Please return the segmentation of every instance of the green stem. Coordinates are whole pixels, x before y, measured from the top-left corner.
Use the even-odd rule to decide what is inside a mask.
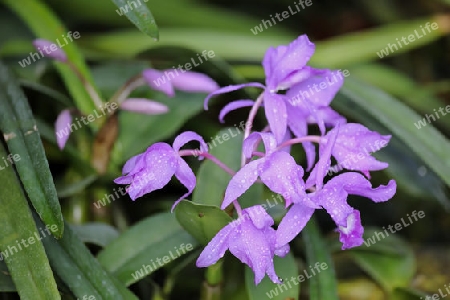
[[[207,268],[206,273],[206,279],[202,287],[200,300],[220,300],[221,296],[221,284],[223,277],[223,270],[222,266],[223,262],[222,260]]]

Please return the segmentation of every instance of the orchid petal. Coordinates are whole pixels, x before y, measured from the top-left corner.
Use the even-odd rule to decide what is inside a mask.
[[[262,139],[265,147],[266,156],[272,153],[276,148],[277,144],[275,139],[272,133],[260,132],[254,132],[251,134],[244,140],[243,145],[243,152],[246,158],[248,158],[248,159],[252,157],[252,153],[254,152],[258,142]]]
[[[172,148],[167,143],[156,143],[147,149],[143,158],[147,167],[143,169],[134,175],[131,184],[128,186],[127,191],[131,199],[135,200],[143,195],[162,188],[168,183],[175,172],[178,165],[176,156]]]
[[[316,107],[324,107],[329,105],[343,84],[344,78],[340,71],[333,71],[326,69],[311,69],[311,76],[299,83],[292,86],[290,90],[286,94],[287,99],[297,99],[301,96],[303,100],[307,100]],[[302,103],[297,101],[297,104]]]
[[[158,102],[143,98],[129,98],[120,104],[120,108],[123,110],[150,115],[156,115],[165,113],[169,110],[167,106]]]
[[[387,163],[376,160],[371,154],[371,153],[379,150],[387,144],[391,137],[390,135],[383,136],[374,131],[371,131],[362,125],[353,123],[345,124],[339,132],[335,146],[332,153],[340,165],[350,170],[361,171],[365,173],[369,171],[381,170],[389,166]]]
[[[278,226],[276,234],[276,247],[280,247],[287,244],[295,238],[302,230],[310,219],[316,209],[304,205],[300,203],[295,203],[289,210],[283,218]]]
[[[192,92],[196,92],[209,93],[213,92],[218,89],[219,89],[219,85],[212,79],[205,74],[189,71],[182,71],[176,76],[170,80],[175,88],[183,91]],[[171,71],[170,69],[166,71]]]
[[[246,107],[250,107],[254,105],[255,101],[251,100],[238,100],[229,103],[222,108],[219,115],[219,119],[221,123],[224,123],[224,117],[231,111],[241,108]]]
[[[208,111],[208,102],[210,98],[217,95],[226,93],[234,91],[241,89],[245,87],[258,87],[263,89],[266,87],[260,83],[254,82],[250,82],[252,83],[248,83],[236,85],[232,85],[221,88],[211,93],[205,98],[204,103],[204,109]]]
[[[56,44],[44,39],[36,39],[33,41],[33,45],[36,49],[39,52],[44,56],[49,57],[62,62],[67,62],[67,56],[65,52],[59,47]],[[45,48],[49,48],[51,52],[49,54]],[[52,50],[52,46],[56,46],[56,50]]]
[[[306,136],[308,131],[306,119],[306,115],[304,115],[302,110],[297,107],[288,104],[287,107],[288,121],[288,125],[290,129],[296,137],[300,138]],[[307,163],[307,171],[311,170],[315,162],[316,152],[314,144],[310,142],[303,142],[302,145],[305,151]]]
[[[306,201],[310,206],[315,206],[306,195],[305,190],[304,183],[302,179],[304,174],[302,167],[296,164],[295,160],[288,153],[279,151],[268,156],[261,167],[260,176],[263,183],[271,190],[275,193],[280,194],[284,197],[287,206],[294,202]]]
[[[264,107],[265,112],[270,128],[274,135],[278,143],[282,142],[287,128],[287,116],[286,105],[283,98],[283,95],[273,94],[266,91],[264,94]]]
[[[229,240],[229,251],[242,262],[248,265],[253,271],[255,275],[255,284],[259,284],[265,275],[267,270],[271,271],[270,265],[273,265],[273,256],[270,245],[268,243],[266,238],[262,232],[253,226],[252,222],[242,222],[239,233],[237,233],[235,238]],[[279,283],[278,277],[275,274],[275,278],[270,278],[275,282]],[[274,273],[270,272],[272,277]],[[256,252],[255,249],[259,249]]]
[[[173,86],[170,79],[167,75],[167,71],[164,73],[158,70],[152,69],[145,69],[142,73],[142,75],[145,80],[150,87],[154,90],[160,91],[161,92],[165,94],[169,97],[174,97],[175,93]]]
[[[261,205],[257,205],[250,207],[243,210],[243,212],[245,211],[249,216],[254,226],[259,229],[264,229],[262,228],[273,226],[274,222],[272,218]]]
[[[245,191],[249,189],[252,184],[257,180],[258,174],[258,167],[264,159],[258,159],[247,164],[238,171],[233,177],[230,181],[226,189],[224,199],[221,206],[221,209],[225,209],[229,205],[235,200],[242,195]]]
[[[69,138],[69,136],[72,131],[70,128],[70,124],[72,123],[72,117],[70,112],[71,111],[67,109],[65,110],[64,110],[59,114],[55,123],[55,130],[57,142],[58,146],[60,150],[64,149],[65,145],[67,142]]]
[[[188,192],[178,199],[173,205],[171,210],[173,211],[176,205],[182,200],[191,194],[194,189],[196,185],[196,179],[195,175],[192,170],[186,162],[180,157],[178,159],[178,166],[175,172],[175,176],[188,190]]]
[[[145,167],[145,162],[143,162],[143,158],[145,157],[145,153],[142,153],[132,157],[127,161],[123,167],[122,172],[122,174],[127,174],[132,175],[134,173],[135,173],[144,167]],[[128,173],[133,173],[131,174]]]
[[[239,220],[236,220],[222,228],[213,238],[202,251],[196,262],[196,267],[207,267],[214,264],[223,257],[225,253],[228,248],[229,239],[230,237],[230,233],[234,230],[236,226],[232,226]]]
[[[182,147],[187,143],[194,140],[199,142],[200,144],[200,148],[202,152],[207,152],[208,150],[208,145],[207,145],[202,137],[196,133],[192,131],[187,131],[178,135],[175,139],[173,143],[173,148],[175,152],[178,152],[180,149]]]
[[[306,35],[300,35],[297,39],[286,46],[279,46],[274,50],[265,53],[271,56],[265,62],[264,66],[270,63],[270,73],[266,80],[268,86],[271,88],[285,81],[287,77],[298,70],[303,68],[312,56],[315,50],[315,45],[310,41]]]

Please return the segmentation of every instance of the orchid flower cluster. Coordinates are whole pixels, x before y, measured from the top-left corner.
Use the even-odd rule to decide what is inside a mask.
[[[336,224],[343,250],[363,244],[363,230],[359,212],[347,203],[348,194],[363,196],[378,202],[388,201],[396,193],[396,181],[390,180],[388,184],[373,188],[370,182],[370,172],[387,168],[388,164],[377,160],[368,152],[362,153],[361,149],[380,144],[386,145],[391,138],[368,129],[360,124],[350,123],[330,107],[330,103],[343,84],[343,78],[341,72],[325,69],[316,69],[306,65],[316,48],[306,35],[302,35],[290,44],[267,49],[262,63],[266,76],[265,85],[256,82],[224,87],[209,94],[205,100],[205,110],[211,97],[246,87],[257,87],[264,90],[255,101],[246,99],[231,102],[222,109],[219,117],[221,121],[230,111],[244,107],[251,107],[244,134],[241,169],[234,173],[226,189],[221,210],[233,204],[238,218],[220,230],[204,249],[196,263],[198,267],[208,267],[223,257],[227,250],[254,271],[256,285],[267,275],[275,283],[280,283],[273,264],[274,254],[283,258],[289,251],[289,244],[303,229],[316,209],[325,209]],[[206,142],[195,132],[184,132],[175,138],[172,146],[165,143],[155,143],[144,152],[130,159],[123,168],[123,176],[116,179],[116,183],[129,185],[127,191],[133,200],[166,185],[174,174],[189,191],[175,202],[172,209],[183,199],[191,194],[196,184],[196,176],[181,157],[195,154],[212,161],[229,172],[229,168],[209,153]],[[267,213],[261,204],[242,209],[238,199],[258,180],[274,192],[283,196],[288,211],[275,230],[273,218]],[[254,118],[259,108],[263,108],[269,125],[262,132],[251,132]],[[299,166],[290,153],[290,145],[302,144],[306,155],[306,167]],[[348,171],[324,181],[331,165],[332,157]],[[179,149],[191,140],[199,141],[201,151]],[[321,135],[308,135],[308,127],[311,123],[318,126]],[[255,151],[261,141],[265,149],[264,153]],[[319,157],[316,162],[316,148],[318,144]],[[349,159],[356,156],[352,163],[348,163]],[[305,179],[305,171],[309,173]]]
[[[281,283],[274,269],[273,259],[275,255],[282,257],[289,253],[289,244],[302,230],[317,209],[325,209],[336,224],[343,250],[363,244],[363,229],[359,212],[346,202],[349,194],[367,197],[377,203],[391,199],[396,191],[396,181],[390,180],[387,184],[374,188],[370,182],[370,172],[387,168],[388,164],[377,160],[367,151],[361,153],[361,149],[379,149],[378,145],[387,145],[391,136],[381,135],[357,123],[347,123],[346,119],[330,107],[331,102],[342,85],[344,80],[340,71],[314,68],[306,65],[316,49],[305,34],[289,44],[267,49],[262,64],[266,75],[265,85],[255,82],[220,88],[212,79],[203,74],[187,72],[161,86],[155,84],[155,79],[164,73],[151,69],[145,70],[140,77],[152,88],[173,97],[175,88],[187,91],[211,93],[205,98],[205,110],[211,97],[246,87],[262,88],[262,92],[256,100],[243,99],[231,102],[222,109],[219,116],[221,122],[230,111],[245,107],[250,107],[244,133],[241,167],[236,173],[207,151],[208,146],[200,135],[191,131],[182,133],[175,138],[172,145],[160,142],[152,145],[144,152],[129,159],[123,167],[123,175],[113,181],[118,184],[127,184],[126,190],[132,200],[162,188],[169,183],[173,175],[188,189],[173,205],[172,209],[192,193],[196,185],[196,176],[182,157],[193,156],[210,160],[232,175],[225,192],[221,210],[233,205],[237,218],[221,229],[202,251],[196,263],[197,267],[207,267],[216,263],[228,250],[243,263],[249,266],[255,274],[254,283],[259,284],[266,274],[275,283]],[[242,209],[238,199],[255,183],[262,183],[273,192],[283,196],[287,212],[275,230],[272,218],[260,204]],[[293,144],[301,144],[306,154],[306,167],[301,167],[289,153]],[[264,109],[268,125],[262,130],[252,132],[254,119],[259,109]],[[332,158],[347,171],[330,178],[329,174]],[[200,143],[200,149],[180,149],[192,140]],[[309,125],[317,125],[320,135],[309,135]],[[125,99],[131,88],[127,88],[114,99]],[[265,152],[258,152],[257,147],[262,142]]]
[[[68,58],[67,54],[59,47],[55,44],[45,39],[37,39],[33,41],[33,45],[42,55],[63,63],[70,67],[74,73],[78,76],[95,105],[101,111],[100,115],[96,110],[89,116],[82,116],[73,120],[72,115],[80,115],[81,113],[74,108],[66,109],[60,112],[55,123],[55,130],[57,143],[60,150],[64,149],[70,135],[73,131],[72,127],[77,128],[81,126],[80,121],[86,125],[97,117],[107,115],[111,115],[118,109],[124,110],[136,113],[151,115],[155,115],[167,113],[169,109],[166,105],[146,98],[128,98],[132,91],[143,85],[147,85],[154,90],[159,91],[170,97],[175,97],[175,89],[190,92],[201,92],[208,93],[217,90],[219,87],[217,83],[204,74],[195,72],[182,70],[177,76],[161,82],[159,78],[165,77],[167,72],[171,72],[172,70],[161,71],[154,69],[144,69],[141,73],[127,81],[124,86],[117,91],[112,97],[109,102],[104,103],[93,87],[76,66]]]

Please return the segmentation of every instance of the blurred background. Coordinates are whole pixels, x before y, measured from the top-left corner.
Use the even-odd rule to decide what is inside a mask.
[[[341,251],[332,221],[326,213],[319,213],[319,223],[335,262],[340,299],[419,299],[450,284],[450,222],[449,177],[445,178],[450,154],[448,139],[450,132],[450,114],[418,128],[415,123],[437,110],[450,104],[450,0],[445,0],[355,0],[351,1],[313,0],[303,8],[296,0],[267,1],[245,0],[166,0],[146,2],[159,28],[159,42],[141,33],[110,0],[85,0],[71,1],[45,0],[47,4],[68,30],[80,32],[80,38],[75,42],[87,62],[94,82],[105,99],[130,78],[149,66],[160,69],[184,64],[205,50],[214,52],[215,57],[192,70],[208,74],[222,86],[250,81],[264,81],[261,60],[268,47],[288,44],[299,35],[306,34],[316,45],[316,52],[309,63],[316,67],[346,70],[350,73],[345,89],[338,94],[332,106],[351,121],[359,122],[373,130],[393,135],[390,145],[375,155],[381,160],[389,162],[389,169],[372,174],[374,186],[394,178],[399,186],[397,195],[387,203],[375,204],[366,199],[352,198],[349,203],[361,211],[362,220],[368,234],[405,220],[414,211],[424,211],[425,217],[369,248]],[[158,100],[168,105],[171,111],[167,116],[138,116],[128,113],[120,113],[117,140],[107,156],[111,155],[106,172],[98,174],[88,167],[92,152],[87,144],[92,138],[95,128],[81,130],[72,137],[66,150],[60,152],[55,143],[53,125],[60,110],[74,105],[70,89],[50,60],[44,58],[24,68],[17,63],[34,51],[31,42],[36,36],[37,22],[45,31],[46,21],[36,13],[36,20],[30,20],[33,10],[21,15],[0,1],[0,56],[18,76],[38,122],[60,197],[65,218],[74,224],[80,225],[95,221],[112,225],[118,233],[148,216],[169,209],[173,200],[185,191],[176,180],[170,186],[132,202],[128,196],[122,196],[111,204],[98,209],[93,204],[116,187],[111,180],[119,175],[124,162],[157,141],[171,142],[178,132],[194,129],[208,141],[224,126],[217,119],[219,111],[228,101],[258,96],[252,89],[218,97],[208,111],[203,111],[202,104],[205,95],[179,92],[174,100],[147,89],[137,89],[135,95]],[[160,269],[130,288],[144,300],[156,290],[163,289],[166,299],[197,299],[204,271],[194,268],[194,254],[179,271],[172,273],[174,267]],[[248,299],[242,285],[242,266],[229,258],[225,268],[224,299]],[[248,112],[244,108],[227,116],[225,126],[231,127],[245,119]],[[305,268],[303,244],[297,238],[292,244],[299,268]],[[423,37],[400,47],[387,46],[416,32]],[[290,10],[297,12],[271,26],[263,27],[278,13]],[[436,23],[438,28],[424,34],[422,29],[429,22]],[[309,299],[308,288],[301,288],[301,299]],[[99,252],[101,247],[94,242],[89,244],[93,253]],[[193,159],[188,161],[197,173],[200,164]],[[294,148],[294,155],[302,162],[301,148]],[[262,115],[255,127],[264,127]]]

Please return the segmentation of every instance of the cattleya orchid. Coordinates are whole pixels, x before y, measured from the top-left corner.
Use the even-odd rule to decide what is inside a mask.
[[[213,80],[199,73],[185,74],[158,87],[155,80],[163,73],[153,70],[143,72],[144,78],[151,87],[172,96],[174,88],[187,90],[210,91],[204,102],[206,110],[209,99],[214,96],[247,87],[258,87],[264,90],[256,100],[244,99],[231,102],[222,109],[218,117],[221,122],[229,111],[244,107],[251,107],[244,132],[241,169],[235,172],[208,152],[203,139],[193,132],[183,133],[176,137],[172,147],[164,143],[156,143],[145,152],[130,159],[123,168],[123,175],[114,182],[129,185],[127,190],[133,200],[167,184],[174,174],[189,191],[175,202],[173,207],[192,192],[196,183],[194,174],[181,157],[186,156],[197,156],[210,160],[232,175],[220,206],[223,210],[232,205],[238,217],[220,230],[204,249],[197,261],[197,267],[207,267],[221,259],[227,250],[255,272],[255,285],[267,274],[274,283],[280,283],[273,264],[273,256],[284,256],[289,250],[289,243],[300,233],[317,209],[325,209],[336,224],[343,250],[362,245],[363,228],[359,211],[347,204],[348,195],[364,196],[376,202],[391,200],[397,190],[395,180],[390,180],[388,184],[373,188],[370,182],[369,172],[387,168],[388,164],[375,159],[371,154],[385,146],[389,142],[390,136],[371,131],[360,124],[346,123],[346,119],[330,108],[330,103],[342,85],[344,79],[338,70],[315,69],[306,65],[316,48],[304,34],[288,45],[268,49],[262,63],[266,76],[265,85],[256,82],[218,88]],[[284,197],[287,212],[276,229],[272,218],[260,204],[242,209],[238,199],[254,184],[264,184],[272,191]],[[250,132],[259,107],[263,107],[269,125],[261,132]],[[293,144],[302,144],[306,154],[306,166],[302,168],[290,154]],[[346,171],[331,178],[326,177],[331,166],[332,156]],[[200,149],[180,149],[189,140],[200,141]],[[312,124],[317,124],[320,135],[309,135],[307,127]],[[264,153],[256,151],[261,141],[265,149]],[[316,147],[318,143],[319,158],[316,163]],[[305,170],[310,172],[305,180]]]
[[[209,93],[215,91],[218,87],[217,83],[207,76],[198,72],[183,71],[166,81],[163,77],[168,75],[160,71],[153,69],[146,69],[138,76],[127,82],[112,98],[109,102],[104,103],[94,89],[78,69],[68,58],[66,54],[61,48],[57,47],[55,51],[47,52],[41,50],[55,45],[50,41],[43,39],[37,39],[33,41],[33,46],[45,56],[68,65],[85,85],[86,91],[91,97],[97,107],[103,114],[94,111],[95,116],[108,114],[109,115],[113,114],[117,109],[148,115],[157,115],[167,113],[169,109],[166,105],[146,98],[128,98],[131,92],[145,83],[155,90],[163,93],[170,97],[175,97],[174,88],[184,91]],[[76,109],[65,109],[59,114],[55,123],[55,132],[58,147],[63,150],[72,132],[73,114],[80,114]],[[82,116],[81,121],[85,124],[86,117]],[[172,71],[167,69],[165,72]]]

